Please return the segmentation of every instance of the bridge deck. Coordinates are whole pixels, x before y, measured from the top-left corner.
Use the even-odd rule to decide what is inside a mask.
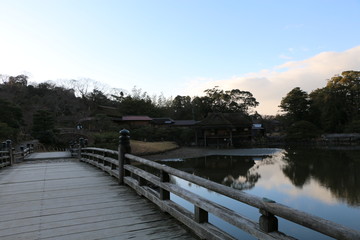
[[[115,180],[102,172],[90,166],[75,160],[53,160],[49,161],[34,161],[30,163],[23,163],[0,170],[0,240],[29,239],[65,239],[69,240],[80,239],[194,239],[178,222],[159,210],[156,206],[138,195],[128,187],[119,186]]]

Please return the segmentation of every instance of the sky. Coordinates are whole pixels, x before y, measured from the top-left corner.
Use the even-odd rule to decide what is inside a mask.
[[[129,93],[135,86],[150,95],[158,95],[162,94],[166,97],[181,95],[198,96],[204,95],[203,90],[217,86],[224,90],[238,89],[251,92],[260,104],[255,110],[262,115],[273,115],[280,113],[278,106],[284,96],[296,86],[309,93],[315,89],[324,87],[328,79],[347,70],[360,70],[360,0],[250,0],[110,0],[0,0],[0,74],[14,76],[27,73],[30,82],[59,81],[65,79],[90,79],[107,85],[112,88],[126,89]]]

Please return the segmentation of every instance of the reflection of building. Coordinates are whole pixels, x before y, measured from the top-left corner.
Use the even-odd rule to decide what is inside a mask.
[[[251,141],[251,134],[252,124],[251,119],[247,116],[241,113],[210,113],[206,118],[195,125],[197,131],[196,140],[198,145],[205,146],[238,146],[242,144],[240,143]]]

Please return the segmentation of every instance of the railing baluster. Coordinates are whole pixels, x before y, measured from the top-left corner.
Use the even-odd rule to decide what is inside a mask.
[[[267,233],[270,232],[278,231],[278,219],[271,213],[263,209],[261,209],[258,211],[262,214],[259,219],[259,223],[260,229]]]
[[[208,212],[201,208],[195,205],[194,208],[194,218],[195,218],[194,220],[198,223],[203,223],[208,222]]]
[[[120,131],[120,136],[119,138],[120,142],[118,150],[119,152],[118,156],[119,164],[119,184],[122,185],[124,184],[124,177],[128,175],[128,172],[124,169],[124,165],[129,163],[129,160],[126,159],[125,154],[131,152],[129,131],[125,129],[124,129]]]
[[[13,153],[12,142],[11,140],[7,140],[6,142],[7,148],[9,152],[10,162],[10,166],[12,166],[14,162],[14,157]]]
[[[162,188],[160,188],[160,199],[163,200],[170,200],[170,192],[165,190]],[[160,173],[160,181],[163,182],[168,182],[170,181],[170,177],[168,173],[162,170]]]
[[[139,186],[143,186],[147,184],[147,181],[143,178],[140,176],[138,176],[138,182]]]

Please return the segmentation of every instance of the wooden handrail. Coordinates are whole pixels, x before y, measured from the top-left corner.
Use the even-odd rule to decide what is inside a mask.
[[[111,175],[117,178],[124,178],[119,180],[134,189],[140,194],[146,197],[152,201],[164,211],[168,212],[180,221],[191,228],[199,237],[214,239],[233,239],[231,236],[207,222],[207,216],[210,213],[220,218],[260,239],[294,239],[277,231],[277,226],[273,227],[275,218],[275,226],[277,223],[276,215],[277,216],[337,239],[360,239],[360,232],[321,218],[266,199],[251,195],[246,193],[176,169],[130,154],[107,149],[95,148],[82,148],[80,160],[96,166],[107,172]],[[262,215],[259,223],[248,219],[234,211],[202,197],[179,186],[168,181],[166,175],[172,175],[251,206],[258,208]],[[195,213],[191,213],[179,205],[169,200],[170,192],[186,200],[194,205]],[[156,170],[159,176],[149,172],[134,165],[130,164],[130,160],[150,167]],[[147,182],[158,187],[160,191],[156,191],[148,186]],[[122,165],[118,160],[127,160]],[[121,159],[121,155],[126,159]]]
[[[10,151],[0,151],[0,169],[11,165],[12,164],[11,159]]]
[[[5,166],[10,166],[16,163],[20,160],[18,159],[24,159],[24,157],[28,155],[34,151],[34,149],[32,145],[30,143],[26,148],[22,147],[21,146],[20,151],[15,152],[15,148],[12,147],[12,141],[10,140],[5,141],[7,142],[3,142],[3,146],[2,146],[4,150],[0,151],[0,168],[7,167]]]
[[[12,166],[14,163],[14,150],[12,146],[12,142],[11,140],[7,140],[3,142],[2,143],[2,150],[0,153],[1,156],[0,167],[1,168],[8,166]]]
[[[34,152],[34,148],[32,147],[27,147],[25,148],[21,148],[21,150],[17,152],[14,151],[13,153],[14,157],[14,161],[15,163],[20,160],[23,160],[25,157]]]

